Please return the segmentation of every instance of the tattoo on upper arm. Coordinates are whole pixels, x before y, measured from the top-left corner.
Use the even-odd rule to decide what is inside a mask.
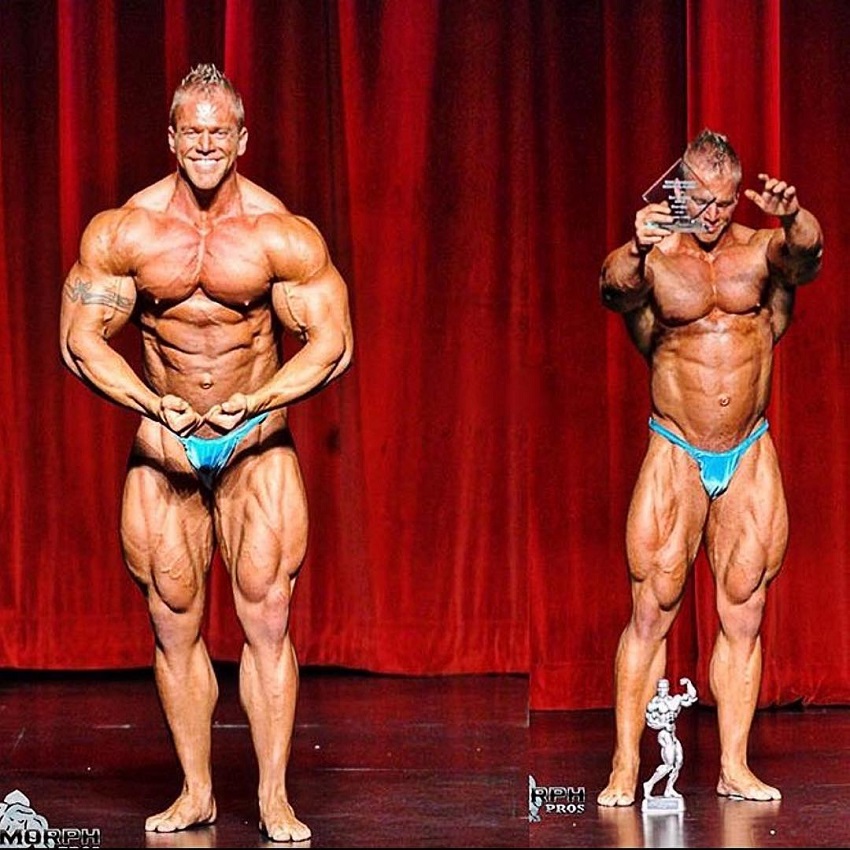
[[[113,307],[117,310],[128,313],[132,311],[133,301],[120,293],[120,282],[116,280],[113,289],[108,288],[93,290],[93,282],[83,280],[78,277],[73,281],[65,284],[65,297],[72,302],[79,302],[85,305],[99,305]]]

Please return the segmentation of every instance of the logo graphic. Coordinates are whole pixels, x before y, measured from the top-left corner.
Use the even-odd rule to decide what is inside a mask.
[[[50,828],[45,817],[39,814],[31,807],[29,799],[19,790],[14,790],[6,795],[0,806],[0,847],[33,848],[100,848],[100,830],[85,828]]]
[[[529,774],[528,800],[529,822],[541,822],[543,814],[570,815],[583,814],[585,810],[586,795],[584,786],[553,786],[537,785],[536,781],[533,776]]]

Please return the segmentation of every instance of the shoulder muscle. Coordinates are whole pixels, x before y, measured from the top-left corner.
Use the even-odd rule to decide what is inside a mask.
[[[258,224],[263,233],[263,240],[267,250],[273,277],[278,280],[296,283],[307,282],[326,270],[329,263],[329,257],[327,247],[323,238],[316,227],[308,219],[290,214],[269,214],[260,217]]]

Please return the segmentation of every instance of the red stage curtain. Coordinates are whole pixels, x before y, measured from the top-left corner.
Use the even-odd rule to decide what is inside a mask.
[[[86,221],[172,170],[165,134],[171,92],[191,64],[215,60],[243,92],[250,138],[239,169],[318,224],[350,286],[356,341],[354,366],[336,385],[291,410],[313,514],[310,547],[294,600],[293,629],[301,662],[407,674],[528,672],[532,708],[610,707],[614,650],[630,608],[623,539],[629,495],[646,445],[647,372],[617,317],[601,308],[596,287],[606,252],[628,238],[641,191],[680,153],[689,136],[706,124],[727,133],[743,157],[747,186],[762,169],[788,177],[825,226],[828,252],[822,277],[799,296],[794,326],[780,346],[770,417],[788,488],[792,540],[784,570],[771,591],[765,626],[766,665],[761,703],[850,700],[850,630],[843,626],[850,581],[846,576],[848,467],[843,304],[835,276],[844,259],[840,160],[844,151],[850,13],[839,0],[668,2],[664,0],[435,0],[429,3],[371,0],[50,1],[0,3],[0,249],[0,435],[3,439],[0,552],[0,666],[49,670],[148,665],[152,643],[142,598],[122,568],[117,532],[120,490],[135,417],[94,397],[60,367],[57,336],[60,287]],[[716,627],[710,576],[701,558],[670,642],[671,674],[691,675],[707,694],[707,660]],[[215,658],[236,658],[241,640],[224,571],[216,564],[206,633]],[[138,337],[128,330],[117,343],[130,362],[138,361]],[[742,200],[746,223],[768,223]]]

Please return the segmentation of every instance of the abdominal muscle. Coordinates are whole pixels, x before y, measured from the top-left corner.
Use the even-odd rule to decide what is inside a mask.
[[[661,331],[652,354],[651,385],[653,416],[664,425],[679,433],[695,447],[711,451],[726,451],[744,440],[763,416],[769,400],[773,342],[767,311],[743,315],[727,314],[714,311],[709,316],[689,324]]]
[[[159,315],[147,314],[141,320],[144,343],[144,370],[149,383],[160,395],[173,394],[185,399],[201,414],[238,392],[248,394],[271,379],[280,366],[280,359],[270,307],[265,302],[259,306],[237,309],[221,304],[202,295],[192,297]]]
[[[160,315],[144,314],[141,318],[143,341],[143,370],[148,383],[160,396],[174,395],[186,400],[201,416],[215,405],[223,403],[237,393],[249,394],[270,381],[281,366],[281,361],[270,309],[267,305],[246,309],[244,313],[205,298],[202,311],[198,312],[198,303],[191,305],[184,302]],[[144,417],[137,435],[134,451],[136,455],[168,461],[167,468],[187,469],[185,454],[175,436],[161,423]],[[280,408],[264,421],[262,428],[253,429],[242,441],[247,444],[274,430],[286,428],[286,411]],[[221,431],[203,424],[194,435],[207,438],[221,436]]]

